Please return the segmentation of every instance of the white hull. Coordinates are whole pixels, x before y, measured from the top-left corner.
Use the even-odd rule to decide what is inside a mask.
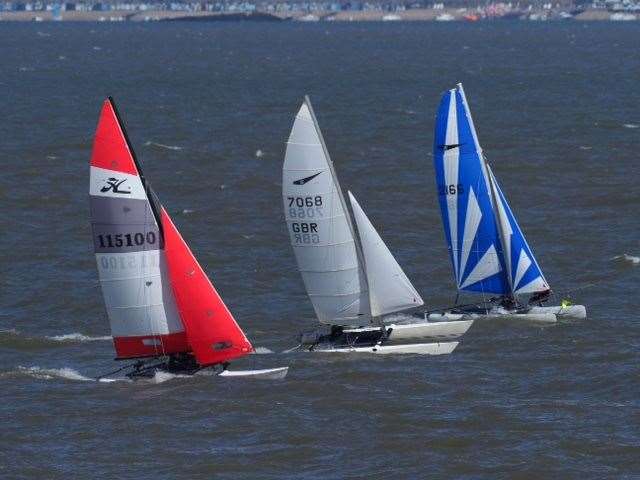
[[[251,370],[225,370],[217,375],[221,377],[238,377],[260,379],[267,379],[271,380],[276,379],[283,379],[287,375],[289,367],[280,367],[278,368]]]
[[[452,312],[448,311],[429,314],[427,318],[430,320],[457,320],[461,319],[484,320],[511,320],[540,323],[556,323],[563,320],[581,320],[586,318],[586,308],[581,305],[573,305],[565,307],[559,306],[543,307],[533,306],[527,312],[508,310],[501,307],[495,307],[484,313],[474,312],[464,313]]]
[[[557,319],[556,315],[551,313],[525,314],[509,312],[495,312],[491,311],[487,313],[469,313],[461,315],[462,314],[446,312],[437,314],[437,318],[433,313],[428,316],[429,320],[440,319],[452,319],[462,318],[482,321],[485,320],[511,320],[523,322],[548,323],[556,323]]]
[[[435,313],[431,313],[426,316],[429,321],[434,323],[439,322],[443,322],[447,323],[456,321],[460,321],[469,317],[469,315],[465,314],[449,312],[439,312]]]
[[[443,342],[439,343],[408,344],[398,345],[377,345],[365,347],[345,347],[331,348],[317,347],[312,350],[313,352],[330,353],[361,353],[384,354],[408,354],[435,355],[450,354],[458,346],[458,342]]]
[[[559,320],[567,319],[574,320],[583,320],[587,318],[586,307],[582,305],[571,305],[566,307],[558,306],[543,307],[535,306],[528,311],[531,313],[540,313],[553,314],[557,316]]]
[[[454,321],[422,322],[402,324],[391,324],[385,325],[387,329],[391,328],[391,332],[388,337],[387,341],[392,342],[404,342],[410,340],[428,338],[435,338],[448,339],[460,337],[471,327],[473,320],[465,319],[466,320]]]

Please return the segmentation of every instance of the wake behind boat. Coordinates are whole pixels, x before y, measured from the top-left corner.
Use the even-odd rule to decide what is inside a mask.
[[[552,292],[529,246],[480,146],[462,84],[455,88],[444,94],[437,114],[434,143],[434,162],[441,214],[458,293],[468,292],[482,295],[484,301],[476,305],[457,306],[428,314],[428,319],[493,318],[510,318],[548,323],[553,323],[560,319],[586,319],[586,307],[563,301],[560,306],[544,306]]]
[[[130,378],[153,377],[158,371],[191,376],[204,369],[217,368],[225,372],[230,361],[250,354],[254,349],[204,272],[144,176],[124,129],[113,100],[109,98],[103,105],[94,141],[90,172],[90,204],[94,246],[99,276],[118,360],[136,360],[120,369]],[[225,376],[253,376],[259,378],[280,378],[286,374],[288,367],[276,369],[226,373]]]
[[[440,343],[421,343],[425,339],[458,337],[470,327],[472,321],[446,322],[436,325],[426,321],[403,324],[383,324],[382,316],[422,306],[423,301],[369,220],[353,195],[349,191],[349,198],[355,221],[354,225],[309,100],[306,98],[296,117],[288,142],[283,169],[283,196],[285,215],[291,242],[306,289],[320,323],[330,326],[330,332],[313,331],[302,335],[302,346],[313,351],[389,353],[416,353],[433,354],[450,353],[457,346],[456,342]]]

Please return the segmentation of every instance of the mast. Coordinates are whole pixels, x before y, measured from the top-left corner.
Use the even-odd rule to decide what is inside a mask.
[[[336,186],[341,204],[345,212],[346,220],[354,240],[357,258],[362,266],[363,276],[364,283],[367,289],[369,304],[369,312],[371,315],[371,291],[368,280],[367,275],[366,265],[362,251],[362,247],[360,239],[353,224],[352,219],[343,194],[335,168],[324,139],[308,95],[305,95],[304,102],[309,110],[310,115],[317,133],[330,170],[331,174]],[[371,323],[374,323],[373,317],[371,316]]]

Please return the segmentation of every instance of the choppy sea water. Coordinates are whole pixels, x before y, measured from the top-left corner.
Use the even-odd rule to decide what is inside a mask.
[[[292,478],[640,478],[640,333],[638,302],[640,209],[638,153],[640,149],[637,25],[551,23],[535,25],[496,22],[473,25],[399,24],[197,24],[110,25],[96,24],[1,25],[0,216],[0,421],[0,478]],[[483,147],[553,289],[587,305],[589,320],[549,327],[486,323],[474,325],[454,354],[442,357],[280,354],[295,344],[297,331],[314,327],[314,316],[295,265],[281,211],[280,172],[286,138],[303,94],[310,94],[343,187],[352,190],[430,307],[453,301],[453,284],[439,217],[431,157],[433,122],[441,91],[463,81]],[[160,378],[147,382],[95,382],[92,377],[116,367],[93,257],[88,218],[88,160],[100,103],[107,94],[115,96],[148,178],[237,319],[261,353],[235,364],[239,369],[291,365],[289,377],[279,382],[253,382],[210,377]]]

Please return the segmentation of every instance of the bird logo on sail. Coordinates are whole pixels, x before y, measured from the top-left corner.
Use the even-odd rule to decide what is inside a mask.
[[[307,183],[318,176],[322,173],[322,171],[307,177],[294,181],[293,182],[294,185],[303,185]]]
[[[111,190],[113,193],[122,194],[131,194],[131,191],[121,190],[120,191],[120,187],[127,179],[120,180],[116,178],[111,177],[106,180],[106,185],[102,187],[100,191],[103,193],[105,193]]]
[[[439,149],[440,148],[446,151],[451,149],[460,147],[462,144],[460,143],[456,143],[458,144],[443,145],[439,145]]]

